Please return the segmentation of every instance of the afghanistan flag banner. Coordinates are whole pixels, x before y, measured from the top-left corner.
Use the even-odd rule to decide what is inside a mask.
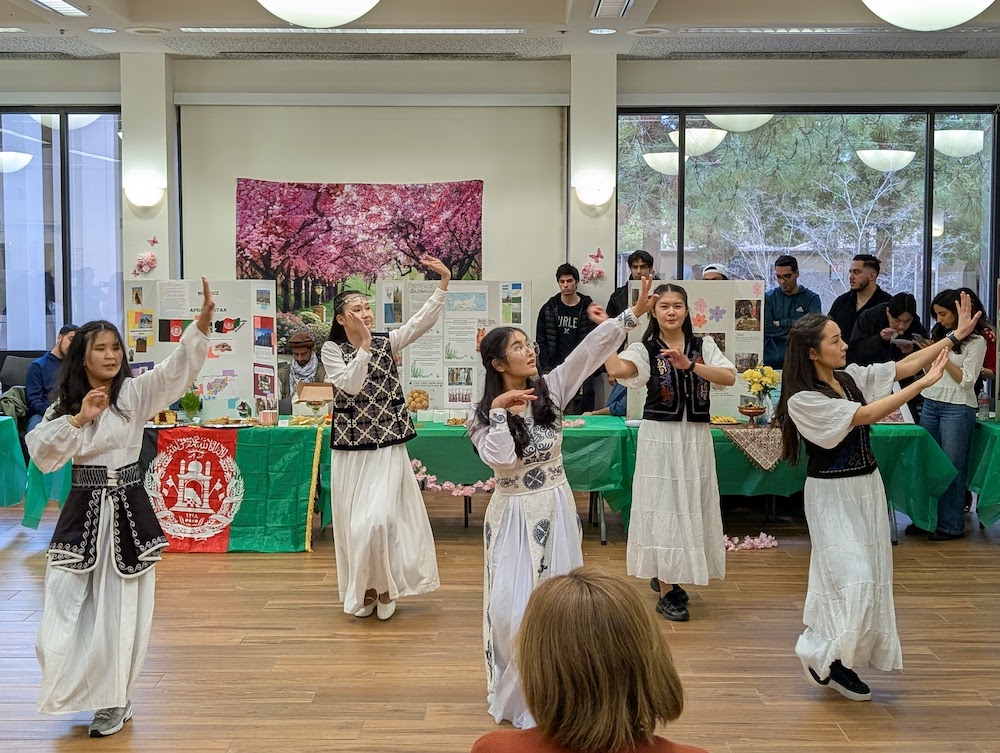
[[[311,551],[312,502],[323,429],[276,430],[268,428],[226,429],[184,427],[145,431],[140,462],[152,506],[169,542],[169,552],[223,552],[230,551],[287,552]]]

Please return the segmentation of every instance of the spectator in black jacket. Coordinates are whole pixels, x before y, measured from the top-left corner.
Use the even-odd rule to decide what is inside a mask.
[[[854,330],[854,326],[859,315],[868,310],[888,303],[891,295],[878,286],[877,279],[880,272],[880,262],[877,257],[869,254],[859,254],[854,257],[849,270],[850,290],[837,298],[832,305],[828,316],[836,322],[840,328],[842,338],[849,340]]]
[[[606,310],[609,317],[613,318],[629,307],[630,303],[628,297],[629,281],[639,281],[642,277],[652,277],[652,279],[660,279],[653,274],[653,258],[647,251],[639,249],[629,255],[627,260],[630,271],[630,279],[614,291],[609,300]]]
[[[594,301],[588,296],[578,294],[579,272],[573,265],[567,263],[559,266],[556,271],[556,277],[561,292],[549,299],[539,310],[536,328],[536,337],[539,352],[538,365],[541,373],[546,374],[562,362],[595,326],[586,313]],[[594,410],[597,371],[584,382],[576,398],[566,407],[565,413],[577,415]]]
[[[900,360],[920,346],[920,341],[926,341],[927,333],[918,316],[915,297],[909,293],[899,293],[892,297],[886,306],[876,306],[860,314],[849,340],[848,362],[863,366]],[[919,395],[907,402],[915,422],[919,420],[923,402],[923,397]],[[899,385],[904,388],[914,381],[913,377],[901,380]]]

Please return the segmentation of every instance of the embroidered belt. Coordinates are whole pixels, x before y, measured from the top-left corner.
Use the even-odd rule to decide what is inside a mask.
[[[495,487],[498,492],[511,495],[535,493],[557,487],[563,484],[566,480],[565,470],[560,456],[547,463],[507,470],[497,471],[495,477]]]
[[[104,466],[74,465],[72,469],[72,487],[95,488],[139,485],[143,480],[137,462],[115,470],[109,469]]]

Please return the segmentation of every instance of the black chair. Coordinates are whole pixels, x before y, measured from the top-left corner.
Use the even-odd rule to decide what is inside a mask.
[[[2,384],[2,391],[8,389],[13,386],[24,386],[26,381],[26,376],[28,368],[35,359],[33,358],[8,354],[4,359],[0,371],[0,384]]]

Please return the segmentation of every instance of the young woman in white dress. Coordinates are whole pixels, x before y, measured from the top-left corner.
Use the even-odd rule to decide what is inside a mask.
[[[869,427],[942,378],[952,342],[946,338],[901,360],[865,367],[845,365],[848,346],[835,322],[820,314],[807,314],[790,329],[782,378],[782,394],[774,417],[783,432],[783,455],[792,465],[799,461],[800,441],[805,441],[808,464],[804,501],[812,548],[803,621],[806,626],[795,647],[808,680],[817,686],[828,687],[855,701],[871,699],[871,690],[853,670],[870,666],[885,672],[902,668],[902,653],[896,628],[892,588],[892,557],[885,489],[870,446]],[[970,334],[979,315],[971,316],[968,298],[959,305],[959,323],[953,334],[958,343]],[[894,394],[893,383],[914,375],[929,365],[926,375]]]
[[[679,584],[707,585],[710,579],[725,577],[725,550],[713,440],[710,428],[710,385],[734,385],[737,371],[709,336],[694,336],[684,288],[674,284],[664,284],[655,289],[659,296],[643,339],[606,362],[607,373],[629,388],[646,388],[647,392],[639,433],[627,549],[627,574],[650,580],[650,585],[660,596],[655,610],[671,621],[689,620],[688,595]]]
[[[650,279],[644,279],[637,304],[610,320],[601,307],[592,304],[587,314],[598,325],[561,364],[543,378],[536,368],[537,348],[519,328],[503,327],[490,331],[479,345],[486,373],[483,400],[468,412],[467,429],[481,459],[496,472],[496,486],[484,518],[484,612],[483,631],[489,710],[496,721],[509,720],[519,729],[535,725],[522,695],[517,668],[513,661],[514,638],[530,594],[538,581],[567,572],[582,564],[582,531],[572,491],[567,481],[561,455],[563,409],[576,395],[582,383],[619,347],[626,333],[651,306]]]
[[[426,510],[404,443],[416,436],[399,377],[394,357],[434,326],[442,313],[451,271],[438,259],[426,256],[421,263],[441,276],[440,284],[421,309],[403,325],[387,334],[372,334],[374,318],[366,296],[355,292],[340,293],[334,301],[335,319],[321,355],[327,378],[336,387],[331,432],[331,496],[339,594],[346,613],[363,619],[375,612],[380,620],[388,620],[395,612],[397,598],[430,592],[440,587],[433,536]]]
[[[197,321],[186,329],[176,350],[154,369],[132,379],[121,335],[111,322],[93,320],[78,330],[62,366],[55,400],[40,425],[25,437],[32,459],[43,473],[52,473],[72,461],[72,488],[59,518],[48,553],[43,614],[35,649],[43,672],[37,710],[50,715],[96,710],[89,732],[92,737],[116,734],[132,716],[131,698],[146,655],[154,607],[155,564],[168,543],[154,513],[137,466],[145,422],[159,410],[177,400],[193,382],[207,355],[214,304],[208,282],[203,278],[203,306]]]

